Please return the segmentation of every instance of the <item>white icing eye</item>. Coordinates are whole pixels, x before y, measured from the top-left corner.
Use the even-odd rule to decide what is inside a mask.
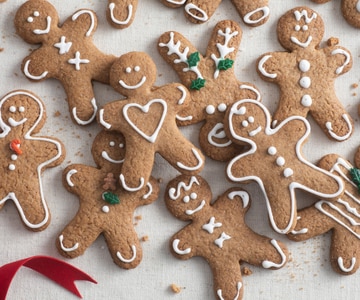
[[[20,108],[19,106],[19,112],[23,113],[24,111],[25,113],[25,109],[22,105]]]
[[[296,25],[294,29],[296,30],[294,31],[300,31],[301,28],[300,25]]]
[[[189,196],[185,196],[183,199],[184,204],[185,203],[189,203],[190,199],[190,197]]]
[[[135,72],[139,72],[140,71],[140,67],[139,66],[135,66],[134,70]]]
[[[125,71],[127,72],[125,73],[131,73],[131,71],[132,71],[130,67],[127,67]]]
[[[32,23],[34,21],[33,17],[28,17],[27,20],[28,23]]]
[[[119,146],[120,148],[124,148],[124,144],[122,143],[120,143]]]
[[[212,105],[208,105],[206,108],[206,113],[210,115],[214,114],[215,112],[215,107]]]
[[[308,26],[306,25],[305,24],[302,28],[303,31],[307,31],[308,30]]]
[[[218,105],[218,109],[221,113],[222,112],[226,111],[227,107],[227,105],[223,103]]]
[[[249,124],[248,121],[244,120],[243,122],[242,120],[242,126],[244,127],[248,127]]]
[[[242,107],[238,110],[238,114],[241,115],[245,115],[246,113],[246,107]]]
[[[250,116],[248,119],[249,124],[250,123],[254,123],[255,120],[254,117]]]
[[[14,106],[10,106],[9,109],[10,112],[15,113],[16,111],[16,107]]]
[[[193,200],[197,199],[197,194],[195,193],[191,193],[190,196],[191,199]]]
[[[114,147],[115,146],[115,142],[114,141],[110,141],[109,145],[110,147]]]
[[[38,11],[34,11],[33,16],[38,17],[40,16],[40,13]]]

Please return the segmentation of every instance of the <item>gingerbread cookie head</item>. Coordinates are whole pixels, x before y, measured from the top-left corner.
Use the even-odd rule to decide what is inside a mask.
[[[28,0],[20,7],[15,16],[15,27],[19,36],[27,42],[31,44],[35,44],[40,43],[47,39],[47,34],[51,31],[55,31],[58,25],[59,19],[56,9],[46,0]]]
[[[44,123],[46,117],[43,105],[41,101],[38,101],[38,98],[34,97],[29,97],[26,93],[21,93],[17,97],[3,98],[0,104],[0,117],[1,127],[4,132],[8,132],[14,129],[18,130],[21,132],[28,132],[31,130],[32,133],[36,133],[40,130]]]
[[[149,92],[156,80],[156,74],[157,70],[154,62],[146,53],[140,52],[131,52],[121,56],[120,58],[116,60],[112,66],[110,74],[110,84],[119,93],[127,97],[132,97],[138,95],[140,95],[145,92]]]
[[[120,166],[124,162],[125,152],[125,142],[124,138],[122,134],[109,131],[101,131],[94,140],[92,147],[92,154],[96,165],[103,169],[109,169],[114,168],[114,164]]]
[[[301,48],[316,48],[320,43],[323,37],[324,33],[324,24],[322,19],[316,12],[309,8],[305,7],[298,7],[289,11],[280,18],[277,27],[278,40],[283,47],[288,50],[291,51]]]
[[[179,181],[176,187],[173,185],[169,185],[167,190],[165,194],[166,203],[167,207],[171,213],[179,219],[186,221],[195,218],[197,213],[203,210],[205,211],[210,204],[211,196],[212,196],[210,187],[206,181],[202,177],[198,176],[193,176],[189,178],[189,182]],[[191,190],[191,193],[188,191]]]

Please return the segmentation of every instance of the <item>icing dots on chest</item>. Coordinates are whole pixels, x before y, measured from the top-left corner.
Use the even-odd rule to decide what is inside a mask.
[[[287,163],[287,162],[283,156],[282,156],[278,153],[278,149],[274,146],[270,146],[267,150],[267,152],[268,156],[273,157],[275,161],[276,166],[283,169],[283,176],[286,178],[293,176],[294,172],[292,168],[288,167],[286,167]]]
[[[307,74],[310,70],[311,68],[311,64],[308,60],[304,59],[302,59],[298,64],[298,68],[301,73],[301,77],[299,81],[299,86],[303,89],[309,89],[311,86],[311,80],[310,76],[307,76]],[[301,99],[301,105],[305,107],[310,107],[312,104],[312,97],[308,94],[304,94]]]

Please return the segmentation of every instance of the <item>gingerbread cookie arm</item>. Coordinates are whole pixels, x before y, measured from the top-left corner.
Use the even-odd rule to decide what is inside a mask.
[[[115,28],[119,29],[123,29],[131,25],[135,17],[135,13],[138,5],[138,0],[108,0],[108,7],[106,15],[109,23]]]
[[[32,54],[28,56],[23,60],[21,69],[25,76],[32,81],[42,81],[53,76],[52,71],[53,70],[48,69],[44,69],[44,59],[46,59],[47,55],[46,50],[45,52],[44,48],[40,48],[36,50],[32,53]]]
[[[332,267],[337,272],[344,275],[350,275],[355,273],[360,265],[360,253],[357,247],[349,247],[349,245],[353,245],[359,242],[358,238],[352,235],[349,236],[348,232],[343,228],[335,228],[333,232],[332,239],[332,243],[330,255]]]
[[[238,0],[232,0],[232,1],[243,20],[246,25],[253,26],[259,26],[263,24],[267,21],[269,17],[270,11],[267,0],[254,0],[250,1]]]
[[[81,190],[85,189],[87,190],[93,187],[93,183],[87,180],[84,180],[85,174],[90,173],[95,175],[99,174],[99,170],[96,168],[80,164],[73,164],[66,167],[63,172],[62,177],[62,181],[65,188],[71,193],[75,194],[79,194]]]
[[[286,236],[290,239],[296,241],[301,241],[306,240],[311,238],[325,233],[331,230],[334,226],[334,225],[330,218],[323,214],[314,206],[309,207],[298,211],[297,216],[297,222],[295,228]]]
[[[287,65],[282,61],[286,60],[285,61],[290,58],[288,54],[283,52],[271,52],[263,55],[258,59],[257,64],[257,71],[261,78],[266,81],[273,82],[277,82],[281,80],[281,76],[283,72],[283,68]]]
[[[65,23],[64,23],[66,27],[67,23],[74,28],[79,28],[81,33],[81,35],[85,35],[87,37],[91,37],[96,30],[97,26],[97,17],[95,13],[91,10],[85,9],[81,9],[74,13]]]
[[[324,48],[324,52],[327,58],[327,62],[330,69],[335,71],[333,73],[334,78],[346,73],[350,70],[353,64],[353,61],[352,56],[349,50],[343,47],[338,46],[334,45],[329,45],[328,47]],[[328,43],[331,43],[331,39],[329,39]]]
[[[219,262],[214,259],[209,262],[211,267],[214,278],[214,291],[220,300],[229,299],[242,299],[244,291],[242,277],[239,262],[233,259],[227,258],[225,266],[223,261]]]
[[[170,243],[170,249],[174,256],[180,259],[185,260],[189,259],[192,257],[197,255],[197,251],[195,246],[190,243],[192,242],[188,241],[189,233],[190,229],[191,231],[191,227],[189,225],[177,233],[171,238]]]

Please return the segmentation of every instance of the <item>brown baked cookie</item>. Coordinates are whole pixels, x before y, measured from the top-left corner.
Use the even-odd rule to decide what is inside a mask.
[[[284,14],[280,19],[277,26],[277,32],[279,43],[288,51],[284,52],[269,52],[260,57],[258,61],[258,72],[262,79],[278,84],[280,89],[280,99],[278,107],[273,117],[274,121],[273,126],[290,116],[301,116],[305,117],[310,113],[314,119],[329,138],[338,141],[343,141],[349,138],[353,131],[353,121],[351,117],[346,111],[336,95],[334,86],[334,82],[337,77],[349,71],[352,66],[352,56],[348,50],[337,45],[337,39],[331,38],[325,47],[319,46],[324,34],[324,24],[322,18],[314,11],[306,7],[297,7]]]
[[[359,227],[360,221],[360,196],[359,192],[360,182],[360,171],[352,166],[348,161],[335,154],[324,156],[319,163],[319,166],[341,177],[345,184],[345,194],[335,201],[320,200],[312,206],[303,209],[298,212],[298,219],[296,227],[288,236],[291,240],[302,241],[332,231],[330,258],[333,269],[337,272],[344,275],[349,275],[355,273],[360,265],[360,231]]]
[[[341,0],[341,10],[344,17],[349,24],[355,27],[360,28],[360,4],[359,0]],[[313,2],[321,4],[331,1],[329,0],[312,0]]]
[[[162,3],[167,6],[173,8],[177,8],[183,6],[185,11],[185,15],[187,19],[194,23],[203,23],[209,20],[212,16],[218,7],[222,0],[161,0]],[[264,24],[268,19],[270,12],[268,5],[268,0],[231,0],[246,25],[255,27]]]
[[[245,215],[250,206],[250,197],[246,191],[236,188],[229,189],[211,205],[212,196],[210,187],[206,181],[199,176],[189,176],[181,175],[168,183],[165,194],[165,202],[169,210],[175,217],[184,221],[192,222],[174,235],[171,239],[171,251],[177,258],[185,260],[195,256],[200,256],[206,259],[212,270],[214,278],[214,290],[219,299],[243,299],[243,286],[240,265],[240,261],[245,262],[268,269],[277,269],[283,267],[287,261],[288,251],[282,243],[258,234],[251,230],[245,223]]]
[[[191,103],[177,114],[177,124],[183,126],[205,121],[200,131],[199,138],[200,144],[205,154],[216,160],[227,161],[240,152],[239,147],[233,144],[226,136],[223,129],[223,120],[227,107],[237,100],[247,98],[260,100],[260,94],[254,85],[242,82],[236,78],[233,66],[239,47],[242,36],[242,31],[239,25],[234,21],[226,20],[218,23],[213,30],[206,52],[205,56],[201,55],[197,49],[183,36],[177,32],[166,32],[159,38],[158,51],[165,60],[177,73],[182,83],[190,89]]]
[[[92,40],[92,36],[97,26],[97,18],[93,11],[86,9],[79,10],[66,20],[63,25],[59,27],[59,17],[55,8],[47,0],[27,0],[18,10],[15,17],[15,25],[18,35],[30,44],[40,44],[39,48],[35,50],[23,60],[22,70],[26,77],[33,81],[41,81],[50,78],[56,78],[62,83],[66,92],[69,108],[73,121],[80,125],[86,125],[93,121],[96,115],[97,107],[92,85],[92,80],[104,83],[109,83],[109,70],[115,58],[113,55],[106,55],[96,48]]]
[[[243,182],[256,181],[264,194],[268,211],[270,222],[274,230],[283,234],[290,232],[296,225],[297,206],[296,199],[296,190],[300,189],[313,195],[318,199],[320,198],[334,200],[341,196],[344,192],[344,185],[341,179],[333,174],[318,167],[306,160],[302,153],[302,148],[310,134],[310,125],[305,118],[296,116],[287,118],[273,129],[271,127],[271,115],[265,106],[255,100],[239,100],[229,109],[226,116],[225,128],[229,137],[236,143],[249,145],[248,150],[232,159],[227,166],[227,178],[234,182]]]
[[[136,10],[137,8],[138,0],[108,0],[107,20],[113,27],[119,29],[123,29],[131,25],[134,19]]]
[[[200,172],[204,165],[204,156],[194,145],[183,136],[176,124],[176,115],[181,108],[189,99],[189,94],[186,88],[180,84],[174,83],[154,88],[156,77],[156,66],[152,59],[144,52],[131,52],[121,56],[113,65],[110,72],[110,85],[118,92],[126,97],[126,99],[112,102],[105,105],[99,112],[99,124],[107,130],[122,132],[125,137],[127,148],[125,159],[120,176],[120,181],[123,188],[129,191],[136,191],[144,188],[151,174],[153,168],[155,153],[159,154],[181,173],[193,175]]]
[[[118,183],[118,178],[125,155],[125,142],[123,136],[117,133],[102,131],[95,138],[92,148],[92,154],[97,167],[78,164],[69,165],[63,172],[63,184],[68,191],[78,196],[80,203],[80,207],[76,215],[60,234],[56,242],[59,251],[64,257],[74,258],[83,254],[88,247],[96,240],[99,235],[103,234],[114,262],[119,266],[126,269],[135,268],[142,260],[142,249],[133,224],[133,215],[136,208],[140,206],[149,204],[156,200],[160,191],[156,180],[151,178],[147,185],[139,191],[132,193],[122,190]]]
[[[65,150],[61,142],[55,138],[36,135],[44,125],[46,118],[45,108],[42,102],[37,96],[30,92],[22,90],[17,90],[5,95],[0,101],[0,127],[2,131],[0,134],[0,141],[2,157],[1,168],[1,182],[0,209],[2,209],[5,203],[10,200],[14,203],[21,219],[26,228],[33,231],[40,231],[45,229],[50,223],[50,212],[45,199],[45,192],[42,185],[41,177],[43,170],[59,165],[65,157]]]

